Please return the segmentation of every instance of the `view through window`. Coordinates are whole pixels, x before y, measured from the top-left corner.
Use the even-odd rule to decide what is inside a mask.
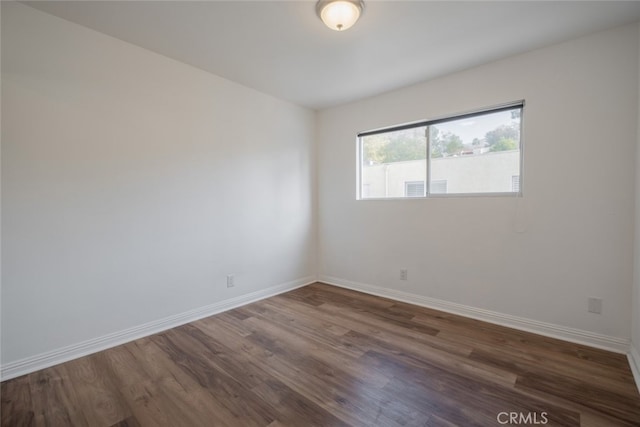
[[[358,135],[359,153],[359,199],[414,198],[449,195],[478,195],[521,194],[521,136],[523,101],[509,105],[457,116],[367,132]]]

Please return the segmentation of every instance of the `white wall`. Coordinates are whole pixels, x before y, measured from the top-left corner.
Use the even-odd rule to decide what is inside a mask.
[[[636,25],[630,25],[541,49],[358,102],[322,111],[318,116],[319,270],[321,279],[344,284],[354,283],[369,285],[585,331],[623,341],[630,339],[631,291],[633,264],[634,179],[638,92],[638,39]],[[440,198],[399,201],[356,201],[356,133],[363,131],[482,108],[522,99],[526,100],[523,123],[524,159],[523,182],[524,198]],[[587,297],[604,299],[603,315],[587,313]],[[399,281],[399,269],[408,268],[408,282]]]
[[[2,2],[2,224],[1,357],[3,365],[282,283],[301,283],[315,275],[316,232],[321,277],[358,282],[631,340],[640,348],[640,273],[635,276],[632,305],[634,197],[634,168],[640,166],[637,94],[639,44],[636,26],[627,26],[521,55],[401,90],[318,113],[308,111],[123,42],[15,3]],[[355,134],[360,131],[485,107],[525,98],[524,126],[524,198],[437,198],[428,200],[355,202]],[[604,312],[600,316],[585,312],[588,296],[604,298]],[[236,273],[236,288],[225,288],[225,275]],[[399,282],[399,268],[409,269],[409,281]],[[317,156],[319,181],[316,201],[314,160]],[[640,227],[636,227],[636,259],[640,249]],[[635,194],[640,201],[640,174]]]
[[[632,308],[631,347],[631,353],[632,357],[630,361],[634,370],[637,385],[640,391],[640,107],[637,121],[638,127],[637,135],[636,162],[635,212],[634,257],[634,272],[632,290]],[[638,102],[640,106],[640,83],[638,86]],[[640,38],[640,23],[638,35]],[[640,73],[638,79],[640,80]]]
[[[314,171],[313,161],[314,113],[145,50],[18,4],[2,1],[2,363],[5,364],[279,284],[309,280],[315,276]],[[227,289],[225,280],[228,273],[236,274],[236,288]]]

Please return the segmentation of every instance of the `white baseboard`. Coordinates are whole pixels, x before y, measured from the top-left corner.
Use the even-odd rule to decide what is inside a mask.
[[[107,349],[113,347],[203,318],[307,285],[316,281],[316,277],[310,276],[232,298],[161,319],[85,341],[2,365],[0,369],[0,380],[3,381]]]
[[[628,339],[613,337],[535,320],[501,313],[405,292],[347,280],[335,277],[320,275],[318,281],[329,284],[391,299],[438,310],[516,329],[610,351],[625,354],[629,353],[630,343]]]
[[[628,354],[628,358],[631,370],[633,374],[634,379],[639,392],[640,392],[640,351],[636,348],[635,343],[632,342],[630,346],[630,351]]]

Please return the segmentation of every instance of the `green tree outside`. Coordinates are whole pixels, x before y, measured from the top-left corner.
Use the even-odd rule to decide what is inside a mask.
[[[513,139],[509,138],[503,138],[498,141],[498,142],[491,146],[490,150],[488,151],[492,152],[505,151],[514,150],[518,148],[517,142]]]
[[[449,131],[442,131],[436,126],[423,126],[402,130],[363,137],[363,158],[364,164],[379,164],[426,159],[426,132],[429,131],[431,158],[438,158],[459,155],[466,148],[461,137]],[[518,123],[500,125],[495,129],[486,133],[484,139],[474,138],[469,147],[489,147],[490,152],[508,151],[518,149],[520,132]],[[512,117],[516,120],[520,117]]]
[[[440,157],[457,155],[463,150],[464,146],[462,139],[457,135],[450,132],[441,132],[436,126],[431,126],[430,138],[431,158],[440,158]]]
[[[419,160],[424,160],[426,157],[426,148],[425,127],[420,127],[382,134],[367,136],[363,138],[363,154],[365,163],[390,163],[402,161]]]
[[[511,124],[509,125],[502,125],[495,129],[486,133],[485,137],[485,141],[486,145],[493,148],[497,144],[504,140],[511,140],[515,142],[519,139],[519,126],[516,124]],[[491,149],[491,151],[505,151],[503,150],[495,150]],[[506,146],[504,142],[501,146]]]

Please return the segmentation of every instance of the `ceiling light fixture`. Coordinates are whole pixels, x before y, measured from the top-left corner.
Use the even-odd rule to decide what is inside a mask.
[[[325,24],[333,30],[340,31],[346,30],[355,24],[361,15],[364,8],[364,2],[361,0],[319,0],[316,5],[316,13]]]

